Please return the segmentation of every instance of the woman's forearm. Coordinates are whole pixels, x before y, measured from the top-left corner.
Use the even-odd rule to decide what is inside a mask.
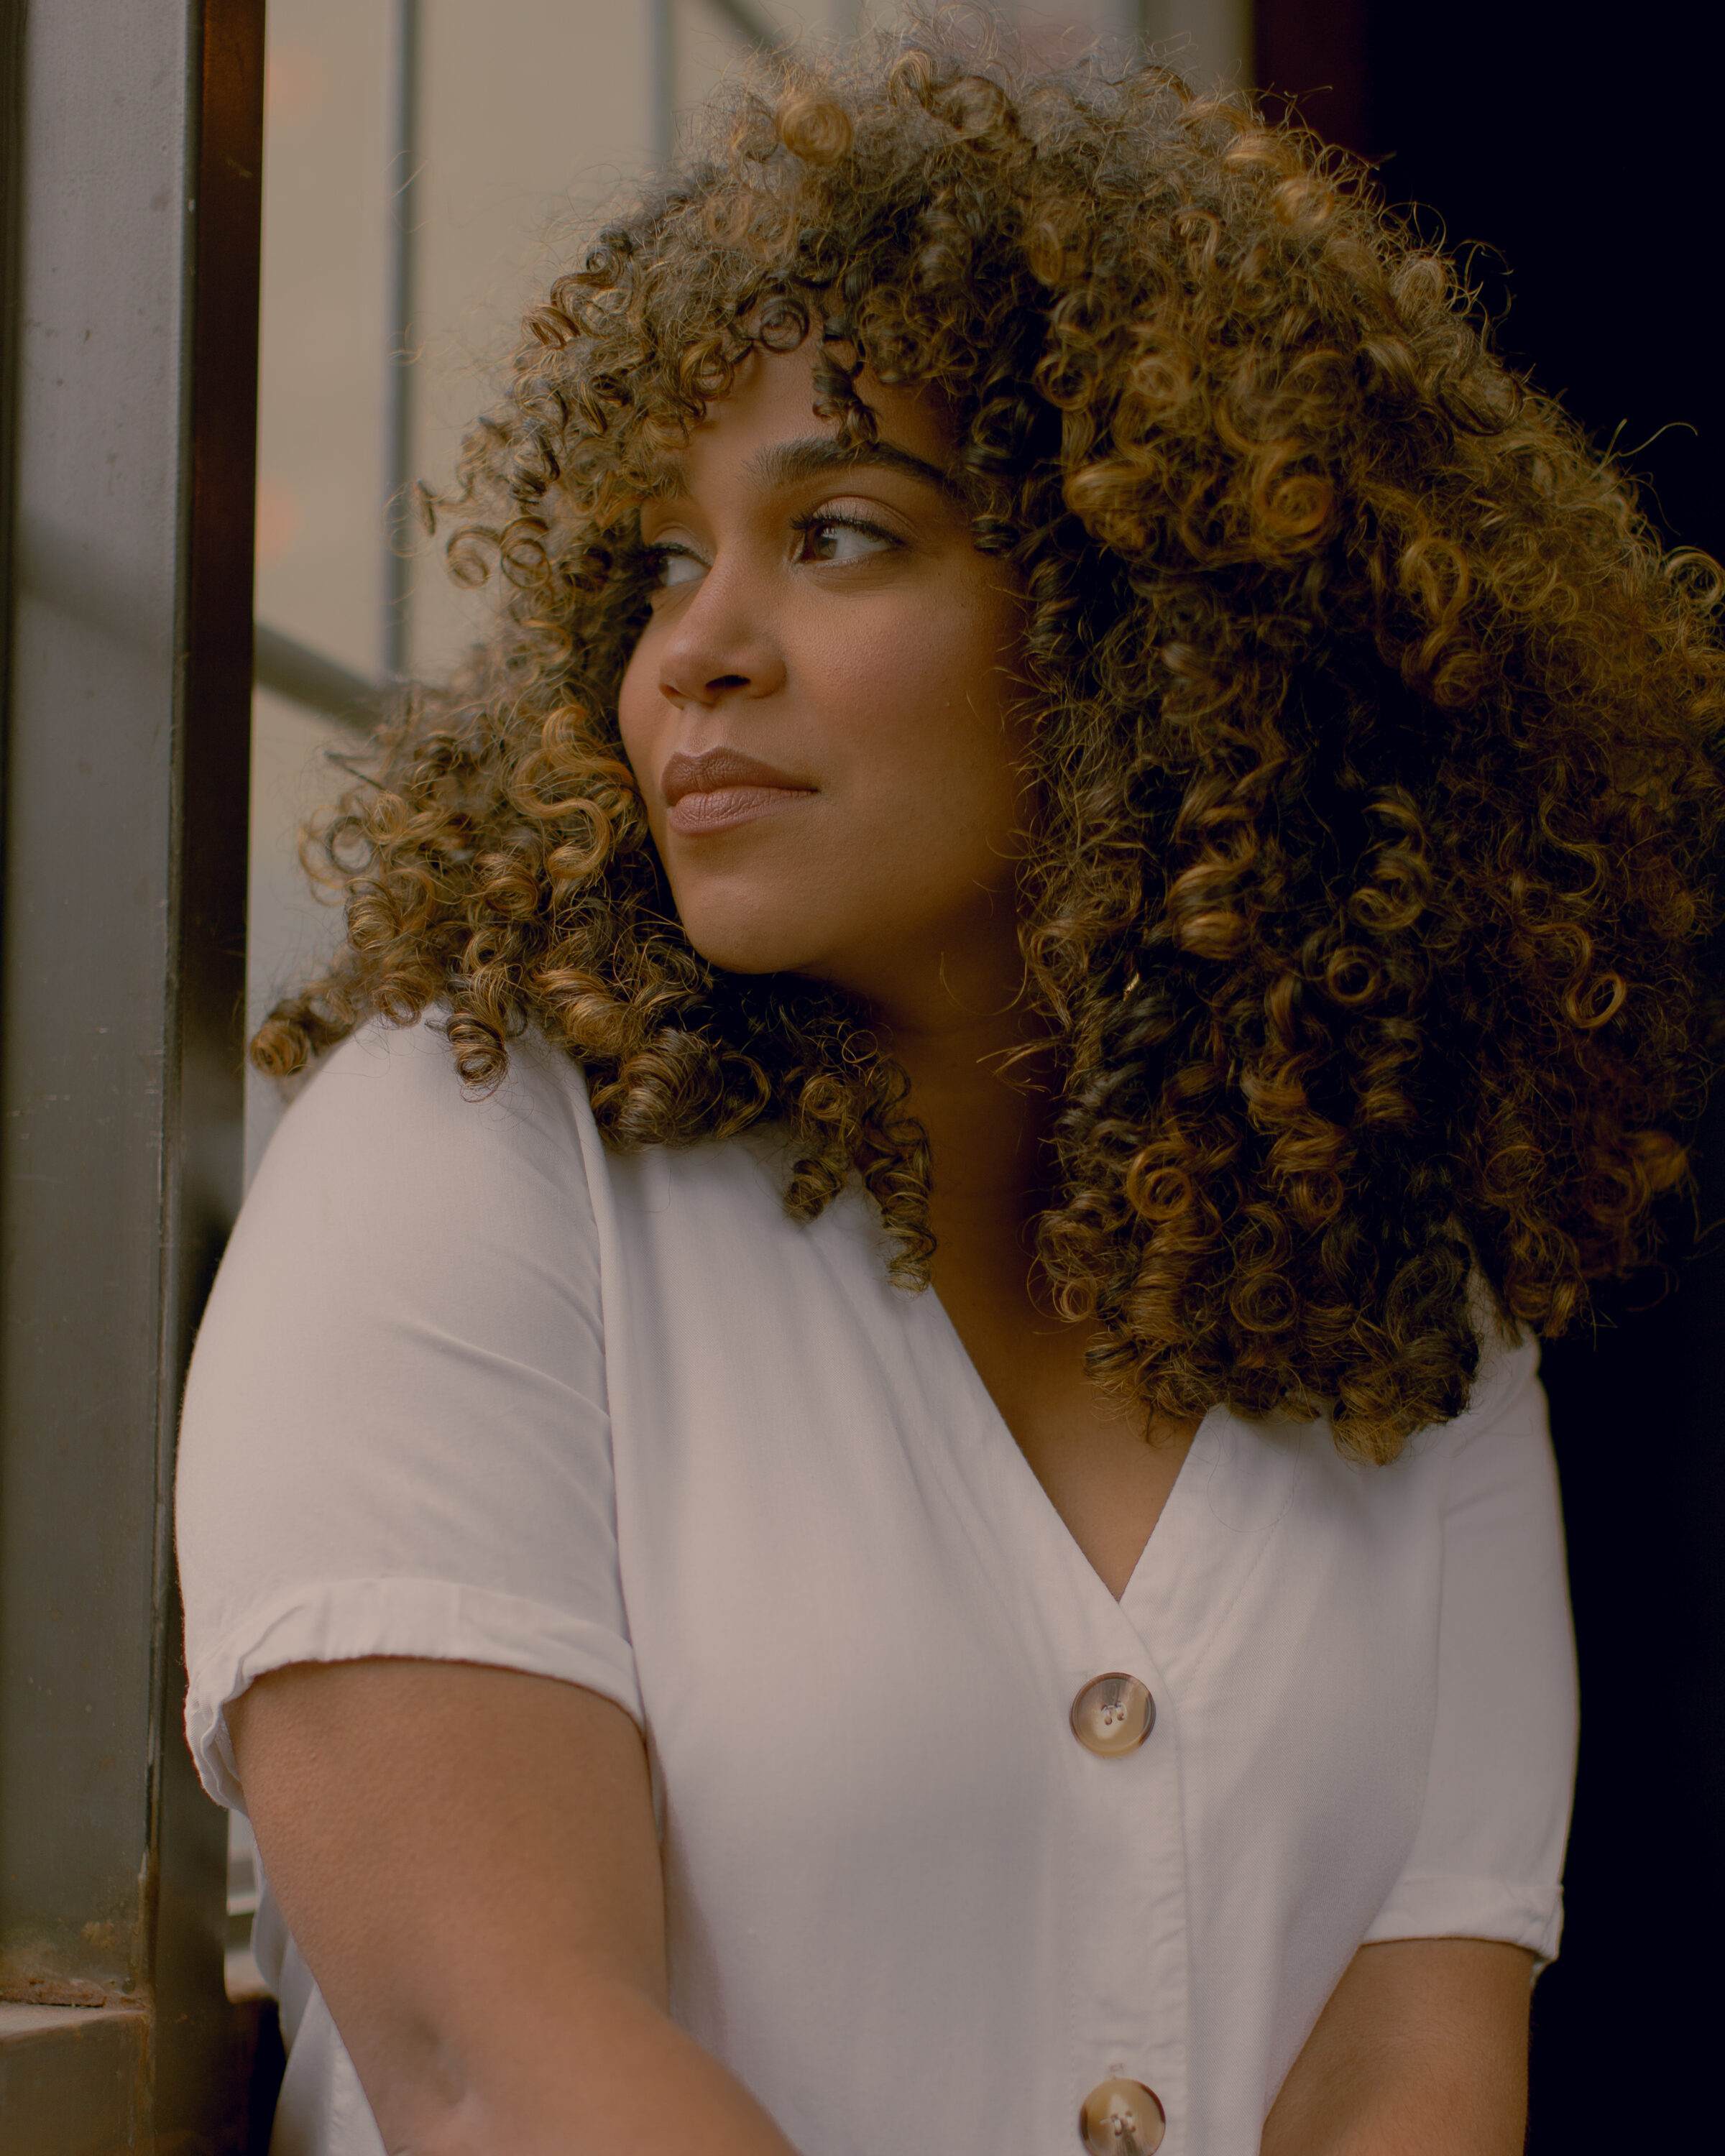
[[[1526,2139],[1527,2006],[1532,1958],[1521,1948],[1474,1939],[1433,1938],[1380,1943],[1359,1948],[1287,2077],[1265,2127],[1261,2156],[1518,2156]]]
[[[293,1666],[262,1677],[231,1711],[236,1750],[274,1895],[350,2054],[390,2156],[795,2156],[789,2144],[738,2082],[671,2020],[667,2012],[662,1881],[644,1743],[634,1721],[613,1702],[558,1681],[484,1666],[384,1659]]]
[[[488,1999],[458,2030],[420,2025],[361,2070],[387,2150],[418,2156],[680,2156],[694,2146],[706,2156],[796,2156],[790,2144],[741,2084],[640,1990],[604,1977],[542,1993],[525,1978],[518,1992]]]

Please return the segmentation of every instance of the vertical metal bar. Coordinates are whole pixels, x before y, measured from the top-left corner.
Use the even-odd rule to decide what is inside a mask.
[[[385,432],[386,501],[382,665],[387,679],[405,675],[410,664],[413,552],[417,536],[413,496],[416,341],[418,203],[421,159],[422,13],[419,0],[393,0],[393,24],[391,85],[390,255]]]
[[[30,8],[25,31],[19,364],[0,1014],[0,1951],[7,1957],[0,1989],[50,2004],[137,1999],[146,1984],[157,1532],[162,1180],[173,1111],[168,1070],[178,603],[183,537],[184,287],[189,266],[191,7],[91,0],[80,9]]]
[[[183,1744],[167,1522],[176,1414],[188,1341],[239,1190],[263,0],[82,0],[77,8],[32,7],[23,17],[12,505],[0,936],[0,2092],[32,2107],[6,2120],[0,2140],[41,2156],[83,2150],[222,2148],[234,2028],[221,1991],[223,1820],[193,1785]]]
[[[676,51],[675,26],[675,0],[651,0],[649,64],[653,150],[655,167],[661,171],[669,164],[674,152],[676,91]]]
[[[170,1526],[179,1403],[193,1333],[240,1196],[256,475],[264,52],[263,0],[202,0],[201,44],[195,57],[193,234],[186,304],[191,346],[182,408],[189,484],[182,502],[183,567],[178,609],[179,704],[174,758],[175,817],[170,836],[171,969],[164,1067],[176,1080],[175,1116],[164,1151],[161,1237],[164,1265],[157,1404],[159,1760],[152,1835],[157,1881],[150,1961],[156,2012],[153,2106],[157,2147],[216,2145],[233,2106],[235,2017],[225,1998],[227,1818],[199,1786],[182,1732],[186,1680]]]
[[[24,0],[0,0],[0,737],[3,737],[3,716],[9,674],[11,608],[3,600],[13,583],[13,542],[21,275]],[[3,831],[3,757],[0,757],[0,831]]]

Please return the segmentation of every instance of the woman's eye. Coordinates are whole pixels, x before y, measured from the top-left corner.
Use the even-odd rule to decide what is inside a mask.
[[[661,544],[649,549],[655,563],[655,583],[658,588],[665,589],[693,582],[704,573],[706,565],[689,549],[673,544]]]
[[[809,520],[795,527],[802,533],[798,559],[806,562],[842,564],[856,562],[890,551],[900,543],[890,532],[858,520],[824,516]]]

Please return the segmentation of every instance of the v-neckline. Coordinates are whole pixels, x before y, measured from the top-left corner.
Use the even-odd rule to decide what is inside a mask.
[[[944,1333],[950,1355],[956,1361],[993,1448],[1009,1455],[1004,1473],[1023,1477],[1019,1491],[1034,1500],[1026,1509],[1041,1512],[1065,1550],[1069,1568],[1075,1562],[1094,1591],[1136,1631],[1129,1605],[1141,1599],[1153,1551],[1167,1543],[1163,1527],[1177,1504],[1184,1511],[1183,1493],[1189,1486],[1189,1468],[1204,1433],[1203,1424],[1196,1430],[1118,1597],[1112,1593],[1036,1474],[976,1365],[948,1311],[932,1284],[916,1300],[932,1305],[937,1329]]]

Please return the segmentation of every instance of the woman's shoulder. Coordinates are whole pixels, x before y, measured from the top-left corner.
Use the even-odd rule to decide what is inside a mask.
[[[1538,1337],[1525,1326],[1502,1321],[1483,1306],[1481,1297],[1475,1296],[1475,1327],[1479,1346],[1478,1363],[1461,1411],[1449,1422],[1433,1426],[1435,1432],[1445,1433],[1451,1448],[1485,1440],[1509,1426],[1521,1427],[1532,1419],[1543,1434],[1545,1425],[1544,1394],[1538,1377],[1542,1348]]]
[[[589,1098],[587,1071],[563,1046],[531,1026],[511,1040],[503,1077],[483,1091],[465,1083],[441,1009],[403,1024],[372,1018],[329,1052],[308,1077],[269,1143],[247,1201],[241,1224],[329,1233],[340,1219],[356,1233],[363,1222],[400,1246],[408,1237],[448,1260],[457,1223],[470,1248],[495,1235],[567,1244],[571,1235],[603,1240],[607,1224],[668,1214],[677,1235],[696,1235],[709,1214],[716,1234],[733,1245],[751,1220],[766,1229],[781,1224],[788,1142],[781,1125],[767,1122],[726,1139],[707,1138],[692,1145],[617,1148],[603,1136]]]
[[[1457,1414],[1416,1432],[1387,1471],[1380,1471],[1391,1486],[1406,1477],[1410,1489],[1424,1489],[1426,1502],[1435,1502],[1446,1510],[1508,1480],[1545,1484],[1553,1478],[1547,1404],[1539,1374],[1541,1349],[1538,1337],[1523,1326],[1507,1326],[1483,1315],[1478,1321],[1479,1362],[1465,1402]]]
[[[464,1115],[530,1129],[549,1121],[566,1127],[571,1116],[588,1116],[585,1075],[578,1061],[531,1026],[508,1042],[506,1070],[495,1085],[470,1087],[463,1076],[448,1030],[448,1013],[435,1004],[406,1023],[373,1015],[324,1055],[307,1077],[289,1111],[306,1120],[364,1118],[368,1112],[429,1122],[455,1122]],[[323,1113],[305,1114],[314,1102]]]
[[[511,1158],[559,1180],[584,1181],[584,1165],[593,1142],[584,1074],[573,1060],[534,1029],[510,1042],[506,1074],[493,1086],[481,1090],[465,1084],[447,1033],[445,1014],[434,1008],[405,1024],[372,1017],[326,1055],[301,1084],[271,1140],[259,1171],[258,1185],[311,1173],[347,1175],[364,1183],[393,1173],[470,1183],[476,1173]]]

